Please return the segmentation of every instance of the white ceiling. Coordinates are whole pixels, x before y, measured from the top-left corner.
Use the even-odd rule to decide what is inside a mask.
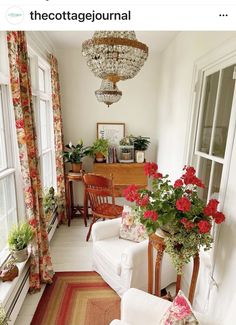
[[[88,39],[92,38],[93,32],[91,31],[47,31],[46,34],[54,44],[56,48],[62,49],[69,48],[81,48],[82,42]],[[178,33],[179,32],[173,31],[136,31],[137,40],[148,45],[150,50],[156,53],[159,53],[163,51]]]

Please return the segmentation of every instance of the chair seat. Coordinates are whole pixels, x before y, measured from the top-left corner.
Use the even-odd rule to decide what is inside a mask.
[[[94,250],[96,251],[97,260],[98,258],[103,264],[104,268],[113,272],[119,276],[120,276],[121,272],[121,256],[125,249],[130,246],[137,245],[137,243],[130,241],[118,238],[119,237],[112,237],[114,238],[109,238],[101,241],[97,241],[94,246]]]
[[[123,210],[123,206],[115,205],[108,203],[102,203],[93,210],[93,212],[99,215],[102,215],[102,217],[108,216],[109,217],[116,217],[121,215]]]

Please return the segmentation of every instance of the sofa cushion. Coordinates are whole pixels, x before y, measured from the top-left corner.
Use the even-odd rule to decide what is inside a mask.
[[[192,311],[191,305],[187,298],[186,298],[181,290],[179,290],[178,294],[173,301],[171,305],[168,309],[164,315],[161,320],[160,325],[181,325],[188,324],[195,325],[199,324],[199,323],[194,315]]]
[[[134,245],[138,244],[137,243],[118,238],[119,237],[114,237],[112,238],[108,238],[104,240],[100,241],[96,241],[94,244],[94,248],[96,249],[96,255],[98,255],[103,261],[104,267],[105,267],[120,276],[121,272],[121,256],[125,249],[130,246]]]
[[[140,242],[148,238],[148,235],[145,228],[143,224],[139,222],[139,218],[136,211],[131,207],[125,205],[122,212],[122,217],[120,231],[120,236],[121,238],[137,242]]]

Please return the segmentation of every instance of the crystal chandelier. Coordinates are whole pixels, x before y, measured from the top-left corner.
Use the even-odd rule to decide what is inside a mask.
[[[82,43],[82,53],[86,58],[88,66],[94,75],[104,80],[107,80],[113,83],[116,89],[116,83],[121,80],[126,80],[135,77],[142,67],[148,56],[148,47],[144,44],[136,40],[136,36],[134,31],[96,31],[93,36],[93,38]]]
[[[95,93],[96,97],[99,102],[104,102],[109,107],[110,105],[119,101],[122,95],[122,93],[114,83],[108,80],[102,80],[101,86],[100,89],[96,90]]]

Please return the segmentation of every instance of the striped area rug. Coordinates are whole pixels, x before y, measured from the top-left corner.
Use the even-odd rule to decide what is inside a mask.
[[[104,281],[96,272],[55,272],[52,285],[47,285],[45,290],[41,298],[32,320],[31,325],[107,325],[115,318],[120,318],[120,298]]]

